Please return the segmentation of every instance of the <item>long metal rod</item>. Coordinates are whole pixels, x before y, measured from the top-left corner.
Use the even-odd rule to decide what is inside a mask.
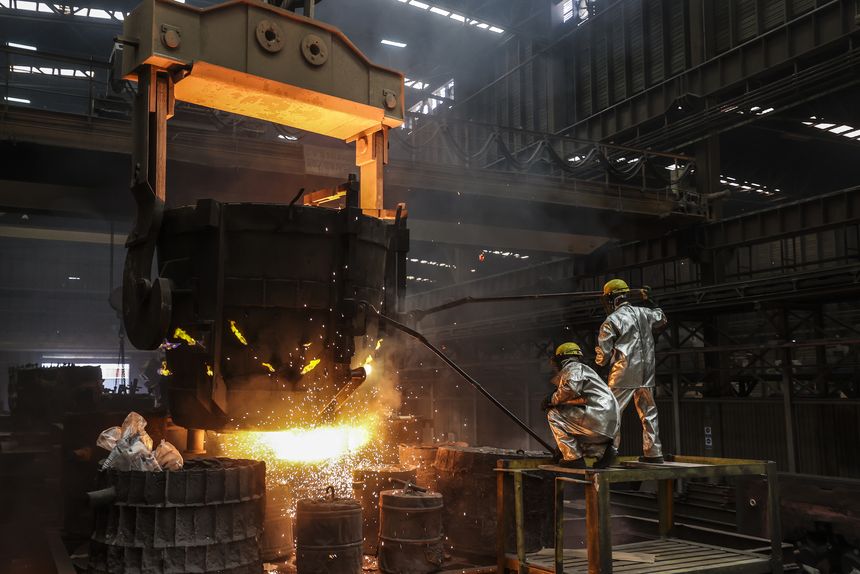
[[[430,342],[422,334],[399,322],[381,313],[372,306],[368,304],[366,308],[384,322],[416,339],[428,348],[475,388],[534,439],[551,453],[555,449],[490,393],[479,383]]]
[[[598,297],[602,295],[602,291],[578,291],[577,292],[547,293],[519,295],[480,297],[472,297],[470,296],[448,302],[425,310],[417,309],[409,312],[418,320],[423,318],[427,315],[472,303],[483,303],[504,302],[566,298],[582,298],[584,299]]]

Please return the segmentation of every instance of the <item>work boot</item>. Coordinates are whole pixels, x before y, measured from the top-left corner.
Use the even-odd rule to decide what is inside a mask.
[[[574,469],[586,469],[586,464],[584,458],[577,458],[579,459],[565,460],[562,461],[557,465],[563,468]]]
[[[593,464],[593,468],[598,469],[605,469],[610,467],[617,463],[617,452],[612,443],[609,443],[606,448],[602,456]]]
[[[640,462],[654,464],[662,464],[665,462],[663,456],[647,457],[649,456],[640,456],[638,460]]]

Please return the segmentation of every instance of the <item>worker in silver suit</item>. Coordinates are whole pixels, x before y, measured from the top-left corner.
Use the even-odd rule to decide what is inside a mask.
[[[606,468],[615,462],[617,452],[612,444],[620,422],[617,403],[610,389],[594,370],[581,362],[583,354],[578,344],[569,342],[561,345],[556,349],[553,360],[557,373],[552,380],[555,390],[546,397],[541,406],[547,413],[548,423],[557,443],[561,460],[560,465],[567,468],[586,468],[585,456],[597,458],[593,468]]]
[[[638,460],[650,463],[664,463],[659,433],[658,414],[654,396],[656,364],[653,332],[662,330],[666,324],[666,317],[659,307],[631,306],[631,292],[626,282],[620,279],[613,279],[605,284],[603,293],[609,315],[600,328],[595,362],[601,366],[610,365],[608,383],[619,405],[619,419],[632,399],[642,422],[643,438],[643,456]],[[615,439],[616,450],[620,445],[620,430]]]

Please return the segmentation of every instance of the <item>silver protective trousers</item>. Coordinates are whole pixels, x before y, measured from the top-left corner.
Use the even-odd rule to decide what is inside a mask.
[[[654,397],[654,387],[641,387],[637,388],[611,388],[619,406],[619,420],[632,398],[642,424],[643,456],[654,457],[662,456],[662,448],[659,435],[658,413]],[[620,447],[620,429],[614,440],[615,448]]]
[[[604,453],[606,448],[610,443],[612,439],[596,432],[582,424],[584,411],[581,407],[573,406],[563,406],[549,409],[547,415],[549,426],[564,460],[575,460],[586,456],[600,458]]]

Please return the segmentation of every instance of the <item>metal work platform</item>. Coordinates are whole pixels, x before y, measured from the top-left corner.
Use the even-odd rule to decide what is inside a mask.
[[[613,550],[612,571],[616,573],[633,574],[641,574],[658,572],[667,574],[694,573],[723,573],[727,572],[766,573],[771,572],[771,566],[768,557],[757,553],[732,549],[675,539],[641,542],[616,546]],[[540,551],[526,554],[528,572],[555,572],[555,560],[553,548]],[[571,553],[563,559],[564,573],[589,572],[589,561],[585,555]],[[507,567],[516,571],[516,564]]]
[[[497,506],[499,534],[497,552],[499,572],[572,574],[571,573],[607,574],[619,572],[640,574],[664,572],[758,573],[783,571],[776,463],[767,461],[680,456],[669,456],[665,464],[642,464],[634,457],[621,457],[616,465],[606,470],[586,469],[570,469],[529,460],[499,460],[497,467],[498,502]],[[673,508],[675,481],[681,479],[706,478],[758,475],[766,479],[768,486],[767,510],[770,526],[770,555],[724,547],[712,546],[679,538],[680,530],[675,528]],[[658,487],[658,539],[621,545],[613,549],[610,507],[610,488],[613,483],[656,480]],[[533,476],[537,472],[553,478],[555,491],[554,514],[554,549],[544,549],[538,552],[527,552],[523,503],[524,476]],[[565,485],[582,485],[585,491],[586,549],[564,551],[565,500]],[[515,553],[509,553],[506,548],[507,514],[504,494],[507,475],[512,475],[516,547]]]

